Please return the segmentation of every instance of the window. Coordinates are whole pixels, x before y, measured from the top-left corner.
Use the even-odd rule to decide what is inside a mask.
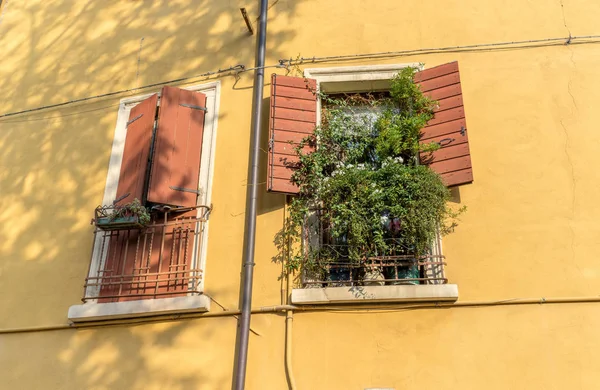
[[[219,82],[184,88],[164,87],[161,93],[123,99],[119,108],[103,203],[96,211],[97,225],[89,271],[85,285],[84,305],[71,306],[68,317],[74,321],[146,315],[160,313],[196,311],[206,311],[209,307],[208,299],[202,295],[210,210],[211,187],[218,111]],[[150,211],[150,222],[141,226],[138,221],[129,225],[127,218],[115,218],[114,210],[137,199]],[[99,220],[113,222],[100,227]]]
[[[438,236],[432,243],[427,257],[417,259],[408,248],[402,246],[393,233],[395,220],[389,220],[390,252],[362,260],[359,264],[348,262],[349,249],[342,236],[334,239],[329,232],[331,228],[327,218],[322,218],[328,210],[315,210],[306,217],[304,246],[307,257],[322,253],[329,258],[326,272],[312,272],[304,267],[302,274],[302,289],[295,289],[291,297],[295,304],[307,303],[352,302],[359,298],[371,301],[428,300],[455,300],[457,296],[457,286],[447,284],[443,272],[441,250],[441,241]],[[317,88],[327,94],[389,90],[389,80],[404,67],[418,64],[360,67],[326,68],[309,69],[305,71],[306,79],[275,76],[272,84],[270,161],[268,178],[270,191],[295,194],[299,190],[289,181],[295,160],[293,151],[298,138],[311,131],[320,120],[323,103],[314,92]],[[457,63],[450,63],[418,73],[415,78],[424,92],[440,103],[434,117],[423,130],[422,142],[440,142],[443,148],[426,157],[421,155],[421,163],[428,165],[441,176],[448,186],[463,184],[472,181],[472,174]],[[367,124],[374,111],[363,107],[353,107],[352,116],[363,117]],[[305,90],[312,91],[314,106],[310,105],[311,97]],[[333,252],[336,261],[331,261]]]
[[[448,282],[444,276],[443,261],[440,250],[439,232],[430,244],[426,255],[417,256],[414,249],[406,242],[399,218],[394,218],[388,210],[382,213],[378,222],[384,225],[382,240],[386,249],[362,248],[356,251],[351,243],[347,229],[339,235],[339,229],[335,229],[336,212],[325,209],[315,209],[306,219],[306,255],[313,263],[324,264],[323,270],[320,266],[318,272],[310,272],[306,267],[302,270],[301,279],[303,288],[354,286],[412,285],[425,284],[442,284]],[[371,152],[364,154],[363,150],[365,139],[373,140],[377,131],[377,120],[386,110],[386,101],[391,97],[385,92],[357,92],[359,93],[327,94],[328,101],[322,101],[322,108],[330,110],[329,121],[334,120],[343,126],[343,134],[336,136],[336,144],[346,144],[345,154],[349,155],[358,152],[357,158],[353,158],[353,163],[364,169],[369,170],[377,166],[374,150],[367,148]],[[331,174],[344,171],[343,167]],[[339,161],[344,161],[343,157],[339,155]],[[356,260],[359,255],[364,258]],[[333,102],[341,102],[341,106]]]

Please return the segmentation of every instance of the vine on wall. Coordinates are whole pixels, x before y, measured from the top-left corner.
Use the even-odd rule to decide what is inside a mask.
[[[456,225],[457,216],[465,209],[454,210],[449,207],[450,192],[439,176],[427,166],[419,164],[419,153],[436,151],[440,146],[436,143],[424,144],[419,143],[420,131],[432,117],[436,102],[423,95],[413,80],[415,68],[405,68],[391,80],[389,95],[321,96],[323,107],[321,125],[295,149],[299,158],[291,181],[299,186],[300,192],[290,203],[284,226],[275,239],[281,251],[280,261],[286,256],[285,264],[287,272],[298,270],[301,264],[317,273],[324,274],[327,263],[339,261],[340,251],[317,246],[306,251],[307,224],[318,210],[319,226],[326,226],[328,240],[346,248],[343,255],[347,262],[361,263],[370,257],[385,254],[390,250],[389,237],[415,255],[426,254],[439,229],[442,234],[449,233]],[[313,146],[313,152],[302,152],[306,145]]]

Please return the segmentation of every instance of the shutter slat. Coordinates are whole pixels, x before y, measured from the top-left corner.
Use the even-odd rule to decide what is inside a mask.
[[[463,102],[462,95],[458,95],[443,99],[437,99],[438,105],[437,111],[442,111],[458,107],[463,106]]]
[[[421,87],[421,91],[426,92],[445,87],[455,84],[460,83],[460,80],[458,72],[446,75],[445,75],[438,78],[434,78],[420,83]]]
[[[278,154],[270,154],[269,157],[269,163],[274,165],[275,166],[284,166],[288,167],[293,165],[299,162],[299,157],[297,156]]]
[[[464,107],[460,106],[449,110],[441,111],[436,110],[434,118],[429,121],[427,125],[431,126],[451,121],[458,119],[464,118]]]
[[[284,97],[279,95],[274,104],[277,107],[296,109],[300,110],[316,112],[316,106],[313,101],[309,100],[302,100]]]
[[[454,96],[457,96],[462,94],[461,88],[460,84],[454,84],[449,86],[448,86],[426,92],[423,94],[433,100],[441,101],[440,100]]]
[[[447,122],[436,125],[424,127],[421,132],[422,136],[421,141],[425,141],[431,138],[437,137],[446,134],[448,134],[459,131],[463,128],[466,128],[466,122],[465,117],[457,120]]]
[[[277,107],[277,109],[275,112],[275,118],[282,119],[307,122],[314,124],[316,121],[316,111],[305,111],[296,109],[292,109]]]
[[[427,144],[433,142],[439,142],[443,145],[454,145],[468,142],[468,138],[466,130],[464,133],[459,130],[459,131],[449,133],[426,139],[421,138],[421,143]]]
[[[442,174],[441,176],[444,183],[449,187],[465,183],[469,183],[473,181],[473,175],[472,168],[463,169],[463,170]]]
[[[148,201],[161,204],[184,207],[195,206],[197,202],[197,194],[192,192],[177,190],[172,187],[183,188],[193,191],[198,191],[204,121],[205,111],[185,106],[206,107],[206,98],[204,94],[167,86],[163,88],[161,100],[154,152],[154,156],[149,185]]]
[[[439,142],[442,148],[432,153],[420,153],[421,164],[427,164],[433,170],[440,175],[447,186],[454,186],[473,182],[472,162],[470,154],[467,129],[463,102],[458,63],[454,62],[421,71],[415,74],[414,81],[418,83],[425,95],[437,101],[438,105],[434,111],[434,116],[421,131],[421,143]]]
[[[420,72],[415,74],[414,81],[418,83],[421,83],[427,80],[443,76],[449,74],[458,72],[458,64],[457,61],[445,64],[427,70],[427,72]]]
[[[316,79],[310,79],[306,78],[298,77],[278,76],[278,80],[277,82],[278,86],[292,87],[299,88],[303,90],[308,90],[312,92],[316,90]]]
[[[299,159],[294,150],[303,139],[314,132],[316,125],[317,98],[316,93],[316,81],[312,79],[273,75],[271,85],[270,114],[270,129],[267,186],[268,191],[295,194],[299,193],[299,188],[290,181],[293,171],[293,166]],[[314,149],[310,146],[305,146],[302,152],[307,153]]]
[[[430,165],[433,163],[456,158],[469,155],[469,147],[466,142],[462,143],[456,143],[452,142],[451,144],[432,153],[421,153],[421,160],[426,163]]]
[[[288,131],[301,132],[307,134],[312,134],[316,125],[313,123],[297,121],[289,120],[284,119],[272,118],[271,123],[274,130],[283,130]]]
[[[278,96],[287,97],[300,100],[315,100],[316,95],[311,91],[305,88],[288,87],[282,86],[278,86],[277,89]],[[282,77],[287,77],[285,76],[279,76]]]
[[[461,156],[457,158],[449,159],[444,161],[432,163],[428,165],[435,171],[440,174],[456,171],[464,169],[471,168],[471,159],[469,154],[465,156]]]
[[[297,146],[297,144],[293,144],[288,142],[274,142],[272,148],[274,154],[296,155],[296,151],[294,150]],[[312,149],[312,147],[307,145],[307,146],[303,147],[302,152],[305,153],[309,153]]]
[[[158,95],[154,94],[131,109],[129,120],[130,124],[127,127],[124,147],[117,192],[115,199],[120,199],[118,204],[125,204],[131,202],[136,198],[143,202],[144,200],[144,189],[145,181],[148,165],[153,129],[156,115]]]
[[[274,141],[277,142],[290,142],[299,143],[308,136],[304,133],[293,132],[287,131],[278,131],[274,133]]]
[[[276,178],[290,180],[293,173],[293,169],[289,169],[288,167],[280,166],[274,166],[272,172],[274,178]]]

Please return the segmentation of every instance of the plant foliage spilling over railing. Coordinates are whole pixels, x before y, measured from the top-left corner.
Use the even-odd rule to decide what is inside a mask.
[[[424,144],[419,143],[421,130],[432,117],[436,102],[424,96],[413,80],[415,68],[405,68],[392,79],[389,95],[320,96],[323,103],[322,124],[295,149],[300,161],[294,164],[295,170],[291,180],[301,188],[299,195],[291,200],[284,226],[275,239],[281,251],[280,260],[285,262],[287,271],[295,271],[302,265],[318,274],[331,274],[332,264],[348,264],[347,269],[371,266],[373,259],[381,259],[402,248],[402,255],[409,256],[417,262],[424,256],[431,255],[431,246],[439,231],[443,234],[450,232],[456,224],[456,218],[464,209],[454,210],[447,205],[451,194],[439,176],[427,166],[419,164],[419,153],[437,150],[440,146],[436,143]],[[313,238],[309,221],[318,218],[319,226],[324,227]],[[309,144],[316,147],[309,153],[303,153],[302,148]],[[331,250],[332,246],[345,249],[337,254]],[[314,209],[319,209],[318,216],[314,214]]]

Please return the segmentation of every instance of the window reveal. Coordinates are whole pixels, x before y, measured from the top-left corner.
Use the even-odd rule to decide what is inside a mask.
[[[198,188],[206,98],[204,94],[172,87],[163,87],[158,107],[158,95],[152,95],[131,109],[128,124],[115,203],[128,203],[137,198],[154,209],[152,222],[143,229],[131,229],[105,232],[97,230],[96,235],[102,235],[95,243],[101,245],[104,261],[96,277],[89,278],[87,285],[99,287],[99,303],[114,302],[162,297],[184,296],[189,292],[197,291],[201,271],[193,268],[193,254],[197,244],[201,228],[209,211],[205,206],[197,206]]]

